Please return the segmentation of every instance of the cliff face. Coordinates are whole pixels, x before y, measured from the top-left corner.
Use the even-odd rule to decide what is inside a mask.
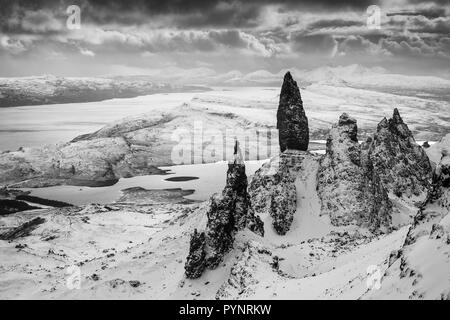
[[[377,231],[388,231],[391,219],[392,207],[386,192],[382,186],[376,172],[367,160],[364,164],[361,160],[361,152],[357,137],[357,127],[356,120],[344,113],[340,118],[338,123],[331,128],[327,141],[326,154],[321,160],[318,175],[318,183],[317,190],[322,204],[321,213],[329,216],[333,225],[338,226],[352,225],[365,226]]]
[[[280,99],[277,114],[277,128],[279,131],[279,137],[280,151],[282,152],[287,149],[300,150],[306,151],[308,149],[309,137],[308,120],[305,114],[299,88],[288,71],[285,76],[280,95]]]
[[[363,148],[367,154],[366,158],[372,163],[374,169],[378,174],[384,187],[389,191],[399,197],[404,196],[408,198],[414,197],[419,197],[419,201],[424,199],[430,185],[432,170],[430,162],[423,148],[416,143],[413,136],[408,127],[403,121],[397,109],[395,109],[392,118],[388,120],[385,118],[379,123],[374,137],[364,144]]]
[[[237,140],[234,152],[234,158],[228,165],[226,185],[221,195],[216,194],[211,197],[207,217],[206,231],[198,235],[196,230],[191,239],[191,245],[187,261],[185,267],[187,277],[192,278],[200,277],[202,268],[215,269],[223,259],[224,255],[229,252],[233,245],[236,232],[245,228],[249,229],[260,236],[264,236],[264,228],[263,223],[258,216],[255,216],[247,189],[248,182],[245,172],[245,166],[239,146]],[[199,249],[205,247],[206,255],[198,253]],[[202,257],[203,261],[198,261],[197,257]]]

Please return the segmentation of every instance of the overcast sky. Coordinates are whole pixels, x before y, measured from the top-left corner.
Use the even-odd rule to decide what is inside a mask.
[[[196,73],[223,73],[235,70],[245,73],[263,69],[274,73],[287,68],[309,69],[326,65],[345,65],[357,63],[367,66],[381,66],[395,72],[423,74],[448,73],[450,68],[450,0],[421,1],[415,0],[308,0],[302,1],[284,0],[197,0],[193,1],[171,0],[0,0],[0,76],[15,76],[49,74],[69,76],[85,76],[119,74],[150,74],[156,70],[173,71],[187,69]],[[66,12],[68,5],[78,5],[81,9],[81,29],[69,30],[66,23],[68,17]],[[374,4],[381,8],[381,28],[377,30],[367,28],[367,7]]]

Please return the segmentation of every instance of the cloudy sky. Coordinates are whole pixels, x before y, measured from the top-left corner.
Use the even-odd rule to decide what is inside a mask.
[[[73,0],[0,0],[0,76],[19,76],[49,74],[72,76],[151,74],[156,70],[170,72],[188,69],[196,74],[223,73],[235,70],[245,73],[260,70],[275,72],[288,68],[309,69],[326,65],[346,65],[356,63],[366,66],[381,66],[394,72],[424,74],[450,73],[450,0],[421,1],[417,0],[255,0]],[[71,4],[81,7],[81,29],[67,28],[67,9]],[[377,4],[381,10],[381,29],[372,29],[367,26],[367,7]]]

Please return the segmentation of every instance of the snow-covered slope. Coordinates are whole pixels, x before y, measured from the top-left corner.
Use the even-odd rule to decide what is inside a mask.
[[[410,228],[404,243],[398,251],[392,253],[388,268],[384,274],[379,291],[368,293],[366,298],[391,299],[441,299],[446,300],[450,299],[450,255],[449,251],[450,239],[450,156],[446,155],[441,160],[437,166],[433,178],[433,188],[429,193],[427,199],[415,217],[414,222]]]
[[[449,133],[443,137],[442,138],[438,143],[433,144],[430,148],[426,149],[426,152],[431,161],[435,164],[437,164],[440,162],[442,155],[442,151],[444,150],[448,150],[446,151],[450,152],[450,133]]]
[[[320,217],[318,199],[315,189],[317,162],[307,158],[296,181],[298,204],[291,230],[284,236],[277,235],[265,218],[265,238],[245,230],[238,233],[232,250],[226,255],[223,263],[215,270],[206,271],[202,277],[196,280],[187,280],[184,275],[184,260],[188,252],[189,236],[193,229],[206,225],[206,204],[190,204],[138,205],[119,203],[103,206],[89,206],[81,208],[47,209],[24,212],[0,219],[1,227],[3,231],[36,217],[44,218],[45,222],[32,231],[30,236],[8,242],[0,240],[0,257],[4,262],[0,268],[0,298],[36,298],[51,299],[66,298],[173,299],[208,299],[221,298],[236,299],[259,298],[275,299],[330,298],[359,298],[366,290],[366,270],[369,265],[382,265],[391,251],[398,249],[403,242],[406,230],[402,229],[388,236],[373,237],[354,228],[333,227],[325,217]],[[79,270],[82,284],[78,290],[71,282]]]

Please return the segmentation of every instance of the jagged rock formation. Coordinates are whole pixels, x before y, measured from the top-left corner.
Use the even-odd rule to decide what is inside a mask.
[[[245,166],[239,145],[236,140],[234,152],[234,158],[228,165],[226,185],[221,195],[216,194],[211,197],[209,208],[207,212],[207,224],[204,238],[200,235],[195,236],[195,247],[190,249],[190,253],[197,251],[198,243],[204,241],[206,255],[203,262],[207,268],[212,269],[216,268],[222,260],[224,255],[232,248],[236,232],[245,228],[249,229],[255,233],[264,236],[264,228],[263,223],[259,217],[255,216],[247,189],[247,177],[245,173]],[[199,262],[188,258],[185,268],[190,271],[185,273],[188,278],[198,273],[191,273],[190,270],[198,269]],[[196,262],[192,265],[191,260]]]
[[[206,256],[205,245],[205,232],[198,233],[196,228],[191,236],[190,243],[190,249],[185,266],[185,272],[187,277],[193,279],[200,277],[204,270],[206,266],[205,261]]]
[[[303,108],[303,104],[298,86],[291,76],[290,72],[287,72],[285,76],[280,95],[280,99],[277,114],[277,128],[279,131],[279,137],[280,151],[283,152],[287,149],[300,150],[306,151],[308,149],[309,137],[308,121]]]
[[[371,161],[374,169],[378,174],[384,187],[389,191],[400,197],[404,195],[407,197],[416,196],[420,196],[425,197],[431,181],[432,169],[430,162],[423,148],[416,143],[413,136],[408,127],[403,121],[397,109],[394,109],[393,117],[388,120],[385,118],[379,123],[374,137],[364,144],[363,149],[368,153],[366,157]]]
[[[332,224],[336,226],[355,225],[368,227],[374,231],[388,231],[391,220],[392,205],[384,188],[380,183],[378,176],[371,163],[363,158],[361,152],[357,137],[357,125],[356,120],[343,113],[340,118],[338,124],[334,125],[330,131],[326,146],[326,154],[320,163],[320,168],[318,174],[318,184],[317,189],[322,205],[321,212],[329,216]]]
[[[426,199],[416,215],[407,235],[404,244],[398,252],[392,254],[389,260],[389,268],[387,269],[381,284],[381,289],[369,297],[388,299],[392,296],[398,299],[450,299],[450,261],[448,253],[450,242],[450,157],[444,151],[441,161],[437,166],[433,175],[432,185]]]
[[[249,185],[249,192],[252,204],[257,214],[262,215],[269,215],[272,219],[272,224],[275,230],[278,234],[283,235],[288,232],[293,221],[293,217],[296,211],[297,205],[297,197],[295,183],[296,176],[300,168],[304,157],[309,155],[305,152],[291,150],[287,150],[264,165],[256,171]]]

